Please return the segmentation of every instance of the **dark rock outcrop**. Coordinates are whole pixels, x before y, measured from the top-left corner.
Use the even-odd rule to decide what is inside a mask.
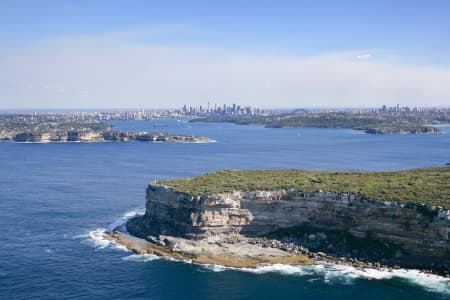
[[[157,236],[161,234],[198,240],[203,239],[220,240],[227,236],[239,234],[249,238],[268,236],[287,243],[291,243],[338,256],[356,257],[369,261],[376,261],[387,264],[430,269],[445,273],[450,267],[449,212],[438,207],[409,203],[402,204],[332,192],[310,192],[294,190],[239,192],[195,197],[185,193],[174,191],[167,187],[150,184],[147,191],[146,214],[142,217],[130,220],[127,225],[129,232],[144,239],[151,235]]]

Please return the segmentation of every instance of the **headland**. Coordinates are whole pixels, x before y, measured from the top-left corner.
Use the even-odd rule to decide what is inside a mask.
[[[326,261],[358,267],[389,268],[415,268],[448,276],[450,269],[450,166],[394,172],[337,172],[285,170],[239,171],[220,171],[189,179],[180,179],[150,184],[147,189],[145,215],[128,220],[125,231],[117,229],[112,231],[108,237],[140,254],[144,253],[208,264],[219,264],[232,267],[254,267],[266,264],[313,264],[319,261]]]
[[[251,116],[247,115],[214,115],[192,119],[191,122],[225,122],[243,125],[259,124],[269,128],[338,128],[360,130],[370,134],[436,134],[441,133],[441,129],[432,125],[444,124],[450,122],[450,113],[446,110],[432,110],[424,112],[412,111],[389,112],[369,113],[337,112],[309,112],[303,111],[296,113],[273,114],[264,116],[258,115]]]
[[[45,143],[52,142],[156,142],[179,143],[203,143],[212,142],[212,140],[206,137],[202,137],[155,132],[137,132],[112,130],[113,126],[109,124],[102,122],[89,115],[86,116],[77,114],[44,114],[40,115],[0,115],[0,141],[23,142]]]

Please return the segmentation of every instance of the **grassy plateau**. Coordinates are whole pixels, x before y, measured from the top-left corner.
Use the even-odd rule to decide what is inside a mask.
[[[165,185],[176,191],[187,193],[195,196],[242,191],[293,189],[305,191],[321,191],[346,193],[383,200],[402,202],[413,202],[423,204],[435,205],[450,209],[450,166],[437,167],[390,172],[364,172],[330,171],[280,170],[223,170],[192,178],[178,179],[158,182],[157,185]]]

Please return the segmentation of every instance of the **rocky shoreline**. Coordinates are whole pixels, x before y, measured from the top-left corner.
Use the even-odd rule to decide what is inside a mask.
[[[279,263],[293,265],[313,264],[318,261],[351,266],[358,268],[373,268],[386,270],[403,268],[418,269],[448,277],[450,272],[449,212],[441,208],[418,204],[389,202],[332,192],[311,192],[292,190],[284,190],[241,192],[196,196],[173,190],[167,186],[149,185],[147,192],[146,214],[142,216],[133,218],[126,223],[126,230],[115,229],[109,237],[139,254],[154,254],[165,257],[192,261],[198,263],[223,265],[229,267],[254,267]]]
[[[116,229],[107,235],[108,238],[123,246],[137,254],[151,254],[170,259],[174,259],[193,262],[194,263],[220,265],[227,267],[242,268],[253,268],[264,265],[280,264],[299,265],[309,265],[313,263],[310,259],[308,255],[298,252],[291,252],[274,247],[269,248],[257,243],[251,241],[244,237],[240,236],[232,237],[218,241],[202,240],[193,240],[177,237],[163,235],[157,236],[151,236],[146,239],[140,238],[123,231]]]
[[[214,141],[206,137],[202,137],[183,135],[166,134],[154,132],[139,132],[117,131],[106,130],[104,131],[63,131],[41,132],[22,132],[18,133],[12,132],[7,133],[3,132],[0,132],[0,141],[22,142],[35,143],[66,142],[156,142],[179,143],[208,143]]]
[[[112,231],[107,233],[106,238],[126,248],[139,255],[151,254],[164,258],[191,262],[199,264],[214,265],[235,268],[256,268],[262,266],[277,264],[294,265],[311,265],[327,263],[338,265],[349,266],[359,269],[367,269],[382,270],[390,272],[403,268],[398,264],[383,264],[383,263],[349,257],[336,257],[319,251],[315,252],[294,243],[286,243],[275,239],[261,238],[248,238],[238,235],[214,241],[205,239],[199,240],[193,240],[170,236],[151,236],[146,239],[137,237],[120,228],[116,228]],[[425,274],[436,274],[450,279],[449,273],[444,271],[438,271],[431,269],[419,269]],[[130,228],[129,223],[126,228]]]

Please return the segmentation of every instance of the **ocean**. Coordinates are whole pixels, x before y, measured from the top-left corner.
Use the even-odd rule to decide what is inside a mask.
[[[440,277],[402,270],[393,273],[369,270],[359,270],[331,265],[300,267],[277,265],[251,270],[236,270],[215,266],[203,266],[162,259],[150,255],[138,256],[102,238],[102,231],[143,210],[146,184],[155,180],[193,176],[221,169],[293,169],[381,171],[446,165],[450,159],[450,127],[443,127],[444,135],[370,135],[357,131],[342,129],[281,129],[218,123],[190,123],[173,120],[157,120],[168,125],[155,129],[153,121],[112,121],[118,130],[142,130],[206,136],[214,139],[215,143],[199,144],[132,143],[0,143],[0,226],[3,238],[0,244],[0,299],[261,299],[288,298],[296,299],[450,299],[450,282]]]

